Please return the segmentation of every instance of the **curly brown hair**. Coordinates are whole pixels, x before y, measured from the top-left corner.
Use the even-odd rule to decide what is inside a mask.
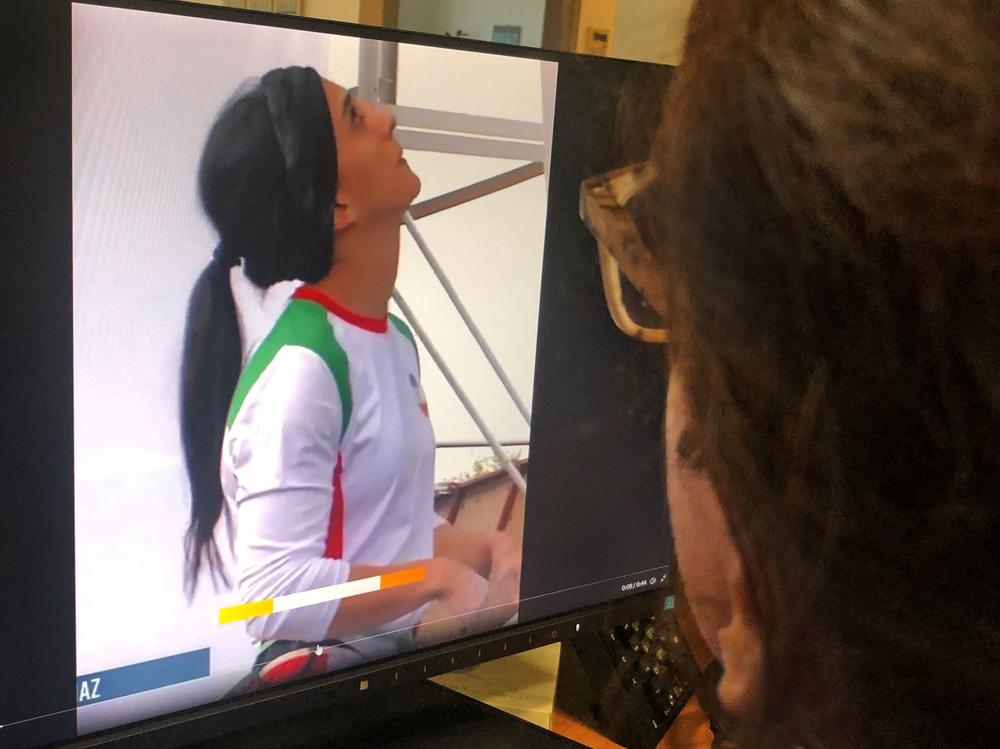
[[[670,299],[671,361],[681,374],[701,441],[701,460],[720,496],[731,532],[745,561],[764,638],[764,687],[759,719],[744,727],[743,746],[824,747],[976,746],[995,742],[1000,719],[1000,104],[1000,3],[988,0],[706,0],[693,8],[683,63],[672,81],[653,157],[661,174],[643,230],[662,264]]]

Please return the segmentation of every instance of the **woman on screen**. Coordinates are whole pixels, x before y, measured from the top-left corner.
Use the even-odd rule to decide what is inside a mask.
[[[318,597],[311,604],[249,617],[246,629],[254,640],[265,644],[253,676],[258,683],[271,683],[392,653],[413,643],[501,625],[515,614],[521,564],[512,544],[500,534],[459,534],[433,512],[434,437],[421,389],[417,350],[409,327],[387,311],[398,268],[401,217],[421,187],[393,135],[394,118],[305,67],[272,70],[229,102],[211,129],[198,173],[202,203],[221,240],[211,260],[195,284],[189,305],[182,375],[182,438],[193,500],[187,541],[187,587],[191,594],[205,566],[216,581],[229,581],[214,533],[223,516],[233,541],[236,579],[243,603],[272,600],[355,581],[382,578],[384,590],[343,598]],[[288,280],[293,291],[273,328],[259,341],[253,340],[232,292],[245,277],[263,296]],[[387,588],[387,579],[406,583]]]
[[[665,278],[671,367],[667,410],[668,498],[681,573],[700,628],[725,668],[718,695],[741,722],[741,746],[783,748],[996,746],[1000,714],[1000,312],[1000,53],[995,2],[714,2],[695,3],[683,61],[670,85],[665,121],[651,159],[657,171],[639,224]]]

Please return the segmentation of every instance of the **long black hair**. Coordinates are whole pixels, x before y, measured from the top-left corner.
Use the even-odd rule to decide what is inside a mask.
[[[219,244],[193,287],[188,306],[181,373],[180,430],[191,495],[191,515],[185,541],[185,588],[192,597],[203,563],[207,563],[214,583],[228,584],[213,533],[225,506],[219,471],[227,412],[242,366],[242,348],[237,314],[230,284],[230,269],[241,262],[248,278],[261,289],[283,280],[319,281],[329,272],[333,257],[333,209],[336,190],[337,158],[332,123],[320,75],[313,68],[292,67],[272,70],[233,98],[223,109],[209,132],[199,165],[198,186],[203,208],[219,234]]]

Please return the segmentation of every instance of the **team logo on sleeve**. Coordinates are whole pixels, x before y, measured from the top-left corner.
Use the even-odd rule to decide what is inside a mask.
[[[417,378],[411,373],[409,376],[409,382],[416,392],[416,395],[419,408],[424,415],[429,418],[429,410],[424,392]]]

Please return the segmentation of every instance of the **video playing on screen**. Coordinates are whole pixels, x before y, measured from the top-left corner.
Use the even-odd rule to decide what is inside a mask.
[[[78,665],[82,722],[125,704],[112,689],[109,665],[125,662],[136,684],[200,680],[196,701],[333,669],[516,621],[525,495],[514,483],[526,473],[530,431],[518,404],[530,409],[546,206],[545,170],[555,92],[555,64],[399,44],[396,111],[374,106],[358,96],[360,39],[95,7],[74,10],[74,338]],[[277,154],[334,146],[339,164],[334,199],[346,202],[344,226],[335,226],[332,277],[343,291],[338,300],[317,277],[303,283],[298,266],[268,257],[291,250],[261,241],[228,248],[219,236],[243,237],[227,223],[297,198],[299,188],[268,181],[268,164],[246,166],[246,186],[218,183],[239,173],[229,160],[265,161],[267,135]],[[208,506],[213,498],[198,486],[197,430],[211,430],[211,394],[191,391],[182,374],[207,390],[225,375],[226,355],[197,339],[214,335],[197,298],[213,274],[225,273],[237,316],[243,375],[231,387],[221,458],[223,504],[192,509],[192,494]],[[408,232],[396,259],[377,231],[412,202],[420,236],[512,387],[511,397]],[[504,119],[535,140],[490,138],[476,154],[476,138],[405,126],[399,118],[433,126],[438,112],[442,124]],[[520,168],[526,177],[437,211],[432,200]],[[395,286],[408,311],[366,312],[365,303]],[[453,377],[474,411],[468,411],[445,377]],[[426,593],[448,575],[446,594]],[[344,602],[361,597],[368,603],[351,610]],[[408,138],[424,150],[399,151]],[[487,439],[505,443],[497,456]]]

